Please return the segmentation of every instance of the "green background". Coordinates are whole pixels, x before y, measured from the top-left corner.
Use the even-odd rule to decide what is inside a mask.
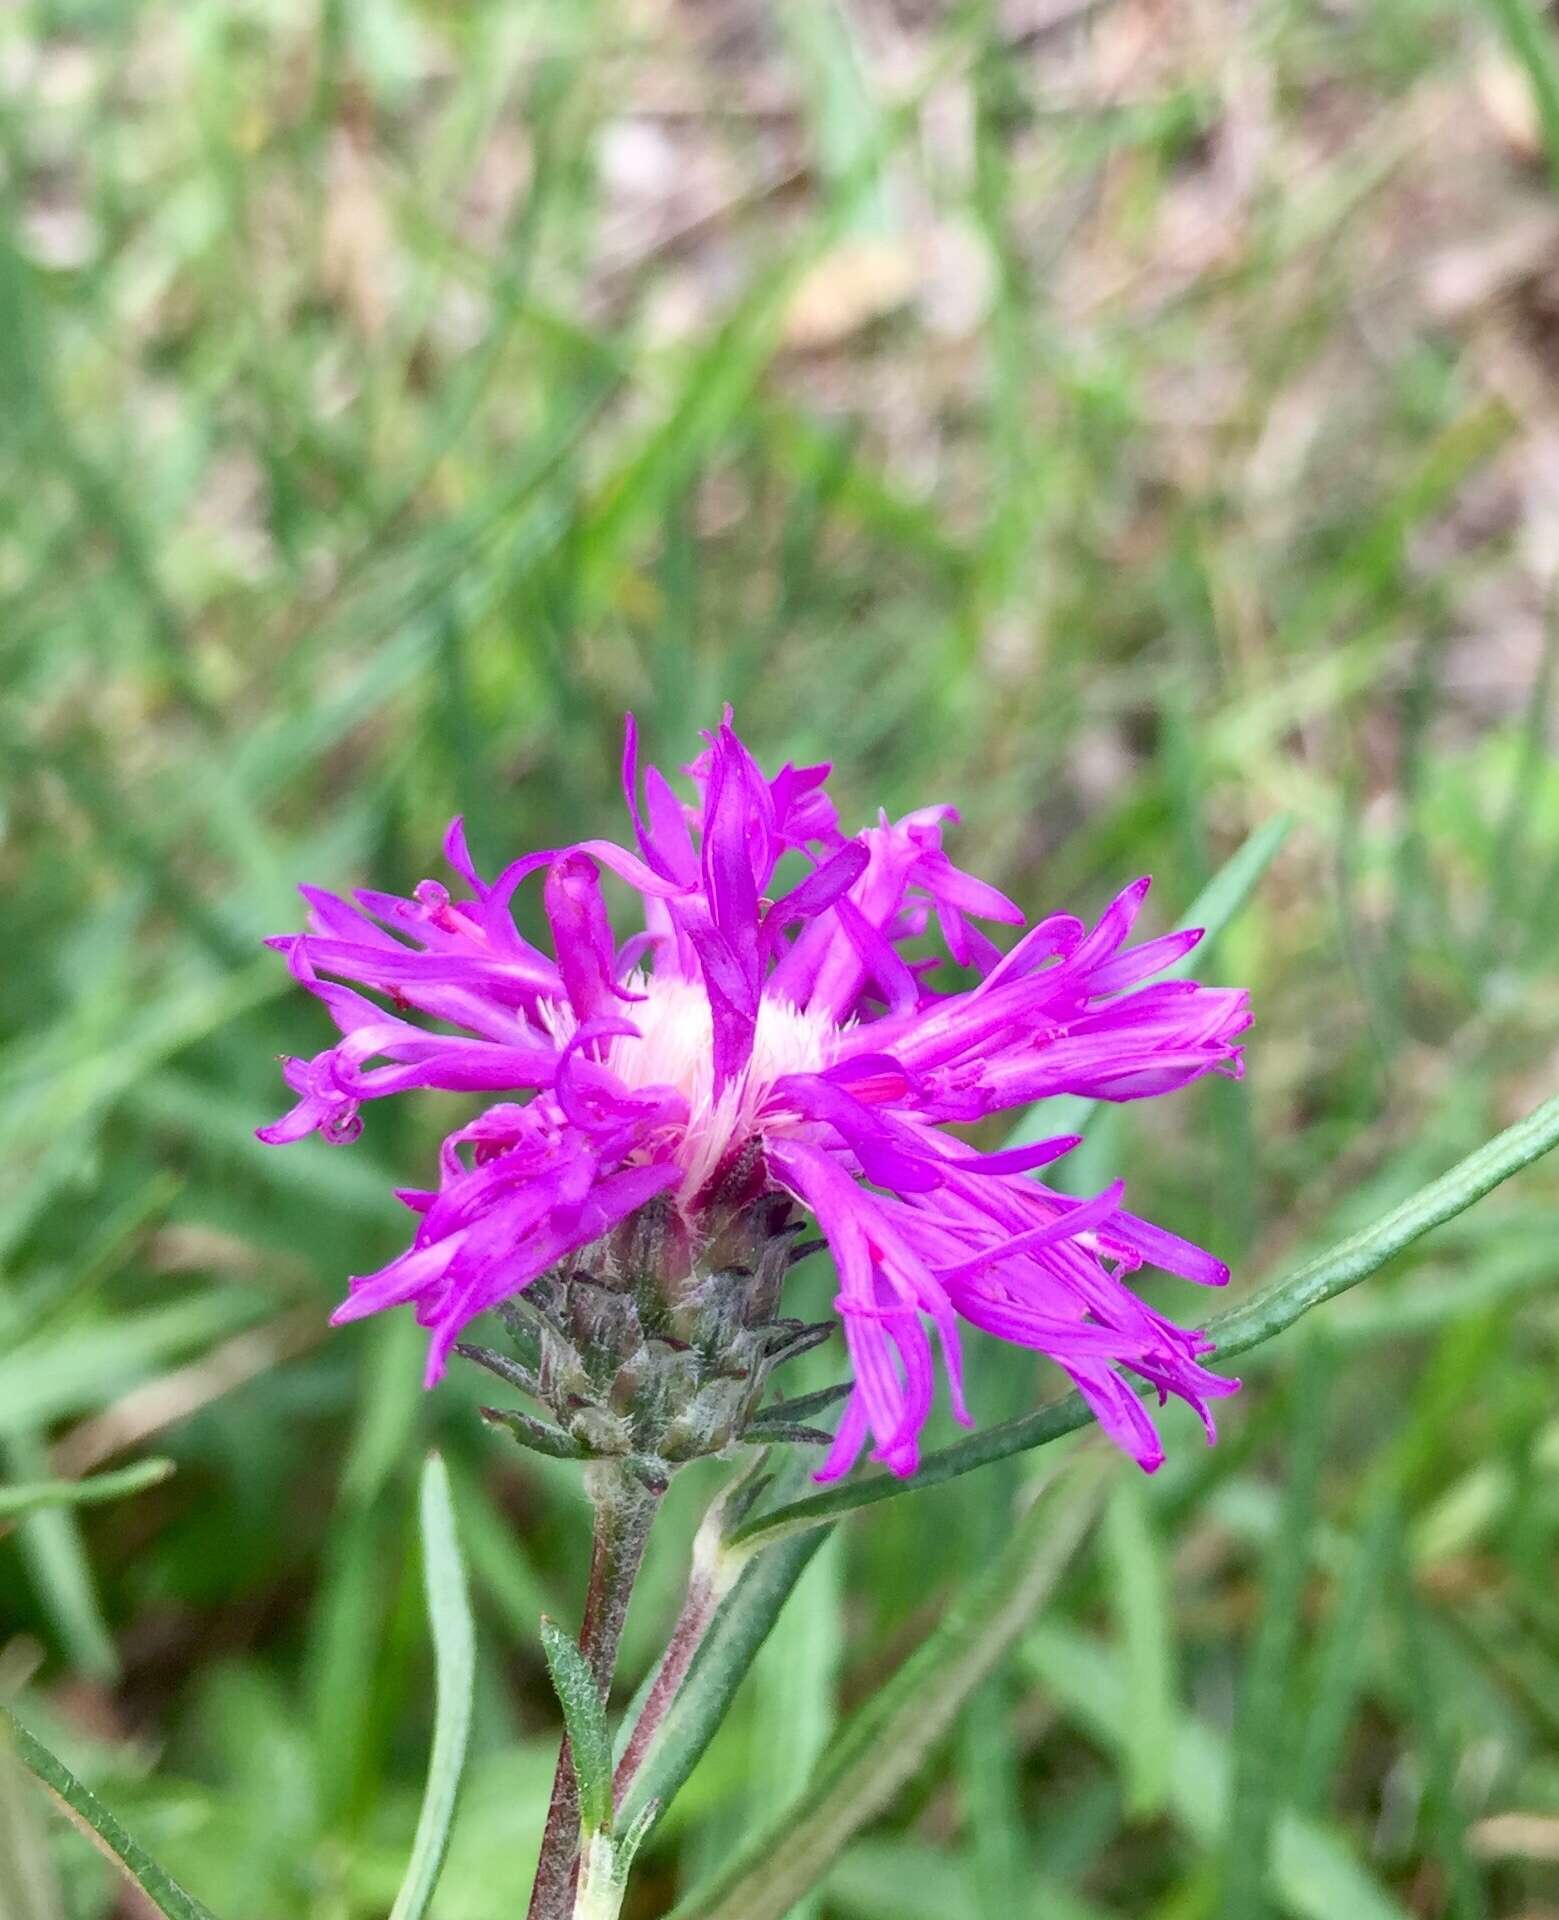
[[[623,828],[616,770],[625,707],[670,768],[727,702],[763,759],[830,757],[845,821],[956,800],[952,854],[1039,913],[1093,911],[1147,870],[1159,932],[1252,830],[1288,811],[1295,830],[1206,974],[1253,990],[1249,1077],[1106,1115],[1075,1179],[1128,1178],[1133,1206],[1228,1257],[1237,1295],[1397,1200],[1554,1088],[1559,799],[1552,763],[1559,510],[1559,66],[1551,28],[1521,0],[1490,5],[774,3],[55,0],[0,21],[0,1479],[171,1456],[175,1477],[118,1505],[34,1517],[0,1540],[0,1688],[223,1920],[369,1920],[388,1911],[410,1844],[431,1719],[414,1488],[430,1440],[448,1455],[480,1622],[478,1725],[437,1920],[521,1912],[557,1733],[535,1622],[576,1616],[589,1524],[575,1469],[518,1454],[478,1426],[476,1379],[420,1394],[420,1335],[404,1316],[329,1333],[328,1307],[405,1235],[391,1184],[421,1184],[458,1101],[381,1102],[356,1147],[261,1150],[251,1132],[285,1104],[274,1056],[326,1045],[326,1022],[257,940],[297,924],[294,882],[410,888],[460,809],[480,861]],[[1122,1474],[1103,1530],[1031,1636],[808,1910],[815,1920],[1258,1920],[1259,1914],[1538,1917],[1559,1911],[1559,1462],[1556,1177],[1542,1166],[1248,1364],[1213,1454],[1174,1408],[1161,1475]],[[652,1917],[800,1786],[835,1721],[897,1665],[1005,1532],[1029,1462],[857,1515],[811,1568],[718,1742],[642,1861],[627,1913]],[[628,1628],[629,1685],[665,1635],[709,1471],[679,1481]],[[138,1915],[81,1839],[49,1828],[69,1920]],[[975,1369],[977,1411],[999,1419],[1055,1390],[1039,1363],[987,1349]],[[1275,1875],[1253,1888],[1249,1849],[1276,1833]],[[1205,1300],[1170,1283],[1154,1297],[1187,1319]]]

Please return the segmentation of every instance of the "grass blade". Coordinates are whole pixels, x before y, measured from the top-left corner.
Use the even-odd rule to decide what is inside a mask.
[[[9,1729],[0,1724],[0,1894],[4,1895],[6,1920],[63,1920],[64,1910],[48,1851],[41,1806],[16,1761]]]
[[[1547,153],[1550,174],[1555,187],[1559,191],[1559,47],[1555,43],[1551,27],[1542,10],[1531,0],[1487,0],[1488,7],[1530,83]]]
[[[1299,1643],[1305,1582],[1309,1567],[1317,1488],[1326,1432],[1327,1389],[1331,1368],[1329,1344],[1320,1340],[1308,1340],[1290,1399],[1291,1450],[1280,1515],[1263,1571],[1261,1612],[1246,1665],[1235,1733],[1232,1786],[1224,1846],[1220,1911],[1226,1920],[1259,1920],[1272,1909],[1269,1888],[1274,1825],[1288,1784],[1289,1680]]]
[[[13,1521],[46,1508],[92,1505],[129,1496],[164,1482],[175,1470],[172,1460],[152,1457],[121,1469],[78,1480],[47,1480],[0,1486],[0,1523]]]
[[[1385,1590],[1400,1523],[1400,1497],[1392,1478],[1383,1480],[1371,1502],[1338,1588],[1332,1616],[1319,1642],[1315,1658],[1316,1680],[1304,1721],[1292,1777],[1291,1801],[1302,1811],[1315,1814],[1329,1813],[1350,1725],[1357,1703],[1371,1618]]]
[[[88,1827],[156,1909],[169,1920],[214,1920],[209,1910],[159,1866],[125,1830],[115,1817],[51,1750],[46,1747],[4,1707],[0,1705],[0,1722],[8,1729],[19,1758],[78,1821]]]
[[[1136,1709],[1131,1719],[1123,1755],[1127,1812],[1137,1818],[1157,1817],[1166,1805],[1175,1706],[1174,1683],[1173,1609],[1163,1546],[1150,1509],[1145,1485],[1135,1477],[1123,1476],[1113,1491],[1105,1515],[1101,1538],[1111,1609],[1115,1617]]]
[[[753,1669],[754,1713],[748,1751],[744,1820],[756,1826],[774,1806],[785,1804],[803,1791],[828,1742],[835,1725],[838,1675],[844,1660],[843,1538],[833,1535],[781,1616]],[[818,1920],[819,1906],[813,1899],[797,1905],[792,1920]]]
[[[1355,1858],[1351,1847],[1336,1827],[1311,1820],[1285,1808],[1278,1813],[1273,1832],[1273,1882],[1279,1907],[1294,1920],[1408,1920],[1408,1912]],[[1045,1620],[1025,1641],[1019,1658],[1067,1716],[1113,1754],[1122,1750],[1133,1705],[1125,1668],[1091,1636],[1071,1626]],[[1220,1734],[1200,1719],[1184,1712],[1178,1719],[1170,1768],[1170,1811],[1176,1824],[1200,1850],[1217,1847],[1230,1792],[1230,1755]]]
[[[1283,1331],[1310,1310],[1359,1284],[1428,1232],[1460,1214],[1514,1174],[1559,1145],[1559,1097],[1554,1097],[1483,1145],[1383,1217],[1302,1266],[1297,1272],[1208,1323],[1220,1357],[1234,1357]]]
[[[427,1910],[446,1853],[470,1729],[474,1681],[474,1629],[457,1538],[446,1469],[437,1453],[429,1455],[422,1475],[420,1509],[428,1607],[434,1642],[437,1684],[435,1729],[427,1780],[410,1861],[391,1913],[391,1920],[420,1920]]]
[[[1254,831],[1202,889],[1177,925],[1180,929],[1202,926],[1206,936],[1199,946],[1164,970],[1163,978],[1179,978],[1193,973],[1208,947],[1241,911],[1285,842],[1294,822],[1287,813],[1272,818]]]
[[[119,1673],[118,1654],[102,1610],[93,1571],[75,1513],[67,1504],[44,1503],[20,1520],[18,1544],[32,1584],[69,1659],[79,1672],[99,1681],[113,1680]],[[0,1458],[21,1485],[36,1485],[46,1471],[49,1456],[41,1435],[34,1430],[0,1437]]]
[[[738,1689],[800,1577],[826,1537],[822,1530],[813,1528],[783,1540],[756,1560],[726,1599],[638,1777],[628,1806],[633,1815],[653,1801],[665,1809],[684,1785],[721,1724]]]

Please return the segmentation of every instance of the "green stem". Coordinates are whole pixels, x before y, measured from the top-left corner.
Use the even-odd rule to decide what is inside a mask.
[[[609,1694],[625,1617],[659,1500],[616,1461],[600,1461],[586,1468],[586,1482],[595,1512],[592,1557],[579,1645],[595,1680],[603,1706]],[[578,1870],[579,1800],[570,1744],[565,1735],[560,1752],[526,1920],[570,1920]]]

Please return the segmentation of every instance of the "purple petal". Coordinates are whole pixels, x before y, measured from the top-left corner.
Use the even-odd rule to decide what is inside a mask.
[[[545,909],[551,926],[558,964],[569,1000],[581,1022],[601,1017],[616,999],[614,939],[601,891],[598,870],[591,858],[572,852],[549,867],[544,894]]]

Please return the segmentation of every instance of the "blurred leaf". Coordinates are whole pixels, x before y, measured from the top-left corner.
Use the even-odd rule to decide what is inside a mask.
[[[385,1685],[387,1622],[405,1549],[403,1517],[382,1507],[361,1507],[343,1502],[338,1505],[325,1549],[310,1625],[306,1672],[309,1683],[310,1730],[322,1813],[327,1822],[350,1823],[369,1810],[375,1790],[373,1745],[378,1694]]]
[[[1280,1812],[1274,1826],[1271,1870],[1276,1895],[1285,1912],[1302,1920],[1407,1920],[1407,1912],[1354,1861],[1345,1841],[1331,1829],[1290,1812]],[[1024,1642],[1022,1657],[1036,1679],[1069,1715],[1114,1752],[1122,1752],[1133,1707],[1124,1666],[1089,1635],[1064,1625],[1043,1623]],[[1200,1848],[1214,1849],[1221,1843],[1228,1804],[1231,1761],[1225,1740],[1201,1722],[1183,1713],[1175,1728],[1169,1773],[1171,1810],[1178,1823]]]
[[[749,1733],[742,1813],[744,1825],[758,1824],[777,1806],[788,1804],[803,1790],[829,1739],[837,1714],[836,1692],[845,1643],[842,1584],[842,1539],[832,1535],[803,1577],[756,1659],[752,1679],[754,1709]],[[795,1906],[791,1920],[815,1920],[816,1908],[810,1900]]]
[[[94,1575],[74,1509],[67,1503],[45,1502],[19,1521],[18,1538],[20,1550],[45,1613],[73,1666],[81,1673],[104,1682],[118,1677],[120,1665],[112,1634],[103,1615]],[[35,1486],[47,1467],[47,1452],[38,1433],[26,1430],[0,1440],[0,1455],[13,1473],[33,1479]]]
[[[157,1367],[232,1332],[250,1326],[273,1308],[275,1302],[258,1293],[232,1288],[193,1295],[131,1315],[105,1317],[93,1323],[60,1327],[20,1342],[0,1358],[0,1436],[14,1436],[66,1415],[103,1407],[139,1384]]]
[[[906,1837],[855,1841],[829,1873],[823,1885],[830,1905],[859,1920],[978,1920],[967,1864],[945,1848]],[[1105,1911],[1043,1873],[1008,1887],[1009,1913],[1037,1920],[1110,1920]]]
[[[1172,1727],[1175,1713],[1174,1689],[1173,1612],[1163,1550],[1141,1481],[1125,1474],[1118,1479],[1105,1511],[1101,1540],[1110,1605],[1118,1623],[1123,1654],[1136,1707],[1125,1757],[1128,1811],[1140,1819],[1161,1813],[1167,1796]]]
[[[1269,1909],[1268,1877],[1274,1824],[1289,1788],[1293,1724],[1291,1681],[1297,1650],[1315,1516],[1316,1492],[1325,1440],[1332,1353],[1325,1339],[1314,1334],[1302,1343],[1300,1362],[1289,1396],[1287,1472],[1280,1511],[1262,1572],[1260,1613],[1245,1667],[1236,1722],[1229,1810],[1222,1862],[1221,1911],[1226,1920],[1259,1920]]]
[[[1401,1524],[1399,1494],[1392,1476],[1385,1476],[1374,1493],[1339,1583],[1330,1617],[1322,1631],[1315,1654],[1316,1677],[1313,1693],[1303,1720],[1289,1798],[1298,1809],[1318,1814],[1329,1810],[1335,1799],[1345,1742],[1366,1662],[1366,1635],[1383,1592],[1391,1563],[1393,1538]]]
[[[1556,44],[1551,19],[1531,0],[1485,0],[1486,5],[1528,78],[1536,104],[1554,188],[1559,193],[1559,48]]]
[[[56,1506],[86,1506],[129,1496],[161,1483],[173,1474],[175,1467],[171,1460],[156,1458],[141,1461],[121,1469],[78,1480],[48,1480],[19,1485],[0,1485],[0,1523],[14,1520],[44,1508]]]
[[[475,1657],[474,1632],[445,1469],[438,1454],[429,1454],[422,1475],[420,1505],[426,1591],[435,1649],[437,1684],[435,1730],[426,1786],[410,1863],[391,1914],[391,1920],[422,1920],[434,1892],[449,1842],[470,1726]]]

